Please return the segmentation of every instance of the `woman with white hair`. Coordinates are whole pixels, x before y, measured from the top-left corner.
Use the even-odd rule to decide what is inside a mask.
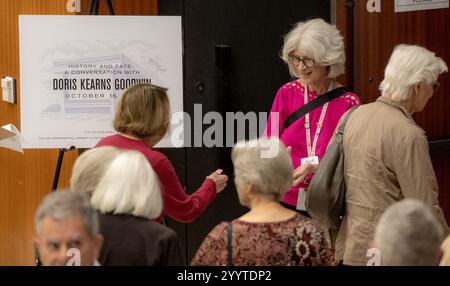
[[[344,72],[345,53],[343,37],[335,26],[327,23],[321,19],[313,19],[305,22],[300,22],[285,36],[281,56],[282,60],[288,65],[290,73],[295,80],[287,83],[279,89],[274,100],[267,126],[266,135],[279,137],[284,144],[292,149],[291,158],[295,170],[293,186],[282,198],[283,205],[306,215],[304,203],[305,193],[312,178],[312,174],[323,156],[339,120],[345,112],[361,102],[357,95],[343,88],[336,78]],[[311,105],[315,106],[308,112],[300,112],[300,108]]]
[[[92,195],[110,163],[117,155],[121,153],[121,150],[115,147],[105,146],[106,147],[101,147],[90,149],[82,153],[77,159],[73,167],[70,182],[70,186],[73,191],[86,192],[90,197]]]
[[[155,221],[161,214],[163,210],[163,203],[159,180],[145,156],[136,151],[123,151],[114,158],[106,169],[93,194],[91,200],[93,207],[100,211],[100,230],[104,238],[104,241],[99,260],[102,266],[151,266],[184,265],[178,236],[173,230]]]
[[[415,123],[412,114],[422,111],[430,98],[439,86],[437,79],[440,74],[448,70],[444,61],[433,53],[422,47],[402,44],[395,48],[386,67],[384,79],[380,85],[381,95],[375,102],[361,106],[353,112],[347,123],[343,137],[344,163],[344,173],[346,188],[346,212],[340,227],[336,243],[336,256],[347,265],[365,265],[368,259],[366,254],[374,237],[375,227],[382,213],[392,204],[405,198],[412,198],[420,200],[433,209],[446,233],[448,233],[448,227],[438,202],[438,186],[429,153],[428,143],[424,130]]]
[[[292,173],[293,169],[288,152],[281,142],[277,138],[263,139],[258,140],[242,141],[236,144],[232,151],[232,159],[235,171],[235,182],[240,203],[249,208],[249,212],[229,223],[223,222],[216,226],[205,239],[198,250],[191,264],[196,265],[209,265],[224,266],[228,265],[241,266],[258,266],[317,265],[332,265],[334,261],[329,242],[324,232],[316,222],[280,205],[279,199],[292,185]]]

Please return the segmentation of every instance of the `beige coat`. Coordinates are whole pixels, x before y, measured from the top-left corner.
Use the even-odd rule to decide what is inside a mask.
[[[429,154],[428,142],[424,132],[414,121],[408,112],[393,101],[380,97],[376,102],[360,106],[351,116],[344,131],[345,179],[347,189],[346,198],[346,211],[336,241],[336,255],[337,259],[343,260],[345,265],[366,265],[368,259],[366,251],[372,247],[376,225],[382,213],[392,204],[405,198],[414,198],[422,201],[432,207],[447,234],[449,230],[442,211],[438,203],[438,185]]]

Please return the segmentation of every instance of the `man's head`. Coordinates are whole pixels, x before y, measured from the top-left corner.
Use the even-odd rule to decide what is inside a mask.
[[[81,266],[89,266],[94,264],[100,252],[103,240],[102,236],[99,233],[99,226],[98,215],[95,210],[91,207],[88,197],[85,193],[66,191],[54,192],[46,196],[37,209],[35,217],[36,231],[36,236],[35,245],[39,252],[42,265],[47,266],[67,265],[70,261],[69,265],[77,264],[78,257]]]
[[[384,78],[379,87],[383,96],[399,103],[409,102],[409,111],[412,113],[422,111],[430,98],[440,85],[437,81],[440,74],[448,71],[448,67],[442,58],[438,57],[432,52],[423,47],[413,45],[399,44],[394,50],[385,69]]]

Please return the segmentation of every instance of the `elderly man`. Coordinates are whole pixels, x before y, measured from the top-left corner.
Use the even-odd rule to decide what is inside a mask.
[[[406,199],[389,207],[381,217],[375,232],[375,245],[379,251],[382,266],[437,266],[442,256],[442,252],[440,248],[443,238],[442,227],[434,214],[429,207],[419,200]]]
[[[52,193],[46,196],[38,208],[35,216],[36,230],[36,236],[35,244],[40,256],[40,259],[43,266],[90,266],[99,265],[97,261],[102,245],[103,239],[99,232],[99,225],[98,216],[96,212],[91,206],[86,194],[77,192],[65,191],[61,191]]]
[[[346,195],[346,211],[341,224],[336,242],[336,254],[338,259],[343,260],[344,265],[365,265],[368,260],[366,254],[374,235],[376,225],[383,212],[392,204],[405,198],[415,198],[432,207],[446,233],[448,233],[448,227],[438,202],[438,186],[429,153],[427,140],[424,130],[415,124],[412,114],[423,110],[425,106],[439,85],[437,81],[440,74],[448,70],[444,61],[433,53],[422,47],[410,45],[399,45],[395,49],[385,70],[385,75],[380,87],[382,94],[375,102],[364,105],[355,110],[348,120],[345,130],[343,144],[345,159],[344,175],[347,190]]]

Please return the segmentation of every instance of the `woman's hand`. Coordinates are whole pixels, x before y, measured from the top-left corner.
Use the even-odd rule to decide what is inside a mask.
[[[308,175],[317,171],[318,165],[316,164],[304,164],[295,169],[293,173],[293,186],[297,186],[298,185],[303,181],[305,180],[305,179]]]
[[[220,174],[224,171],[221,169],[219,169],[212,173],[208,176],[206,177],[214,181],[216,188],[217,193],[221,192],[227,185],[228,177],[229,176],[225,175]]]

